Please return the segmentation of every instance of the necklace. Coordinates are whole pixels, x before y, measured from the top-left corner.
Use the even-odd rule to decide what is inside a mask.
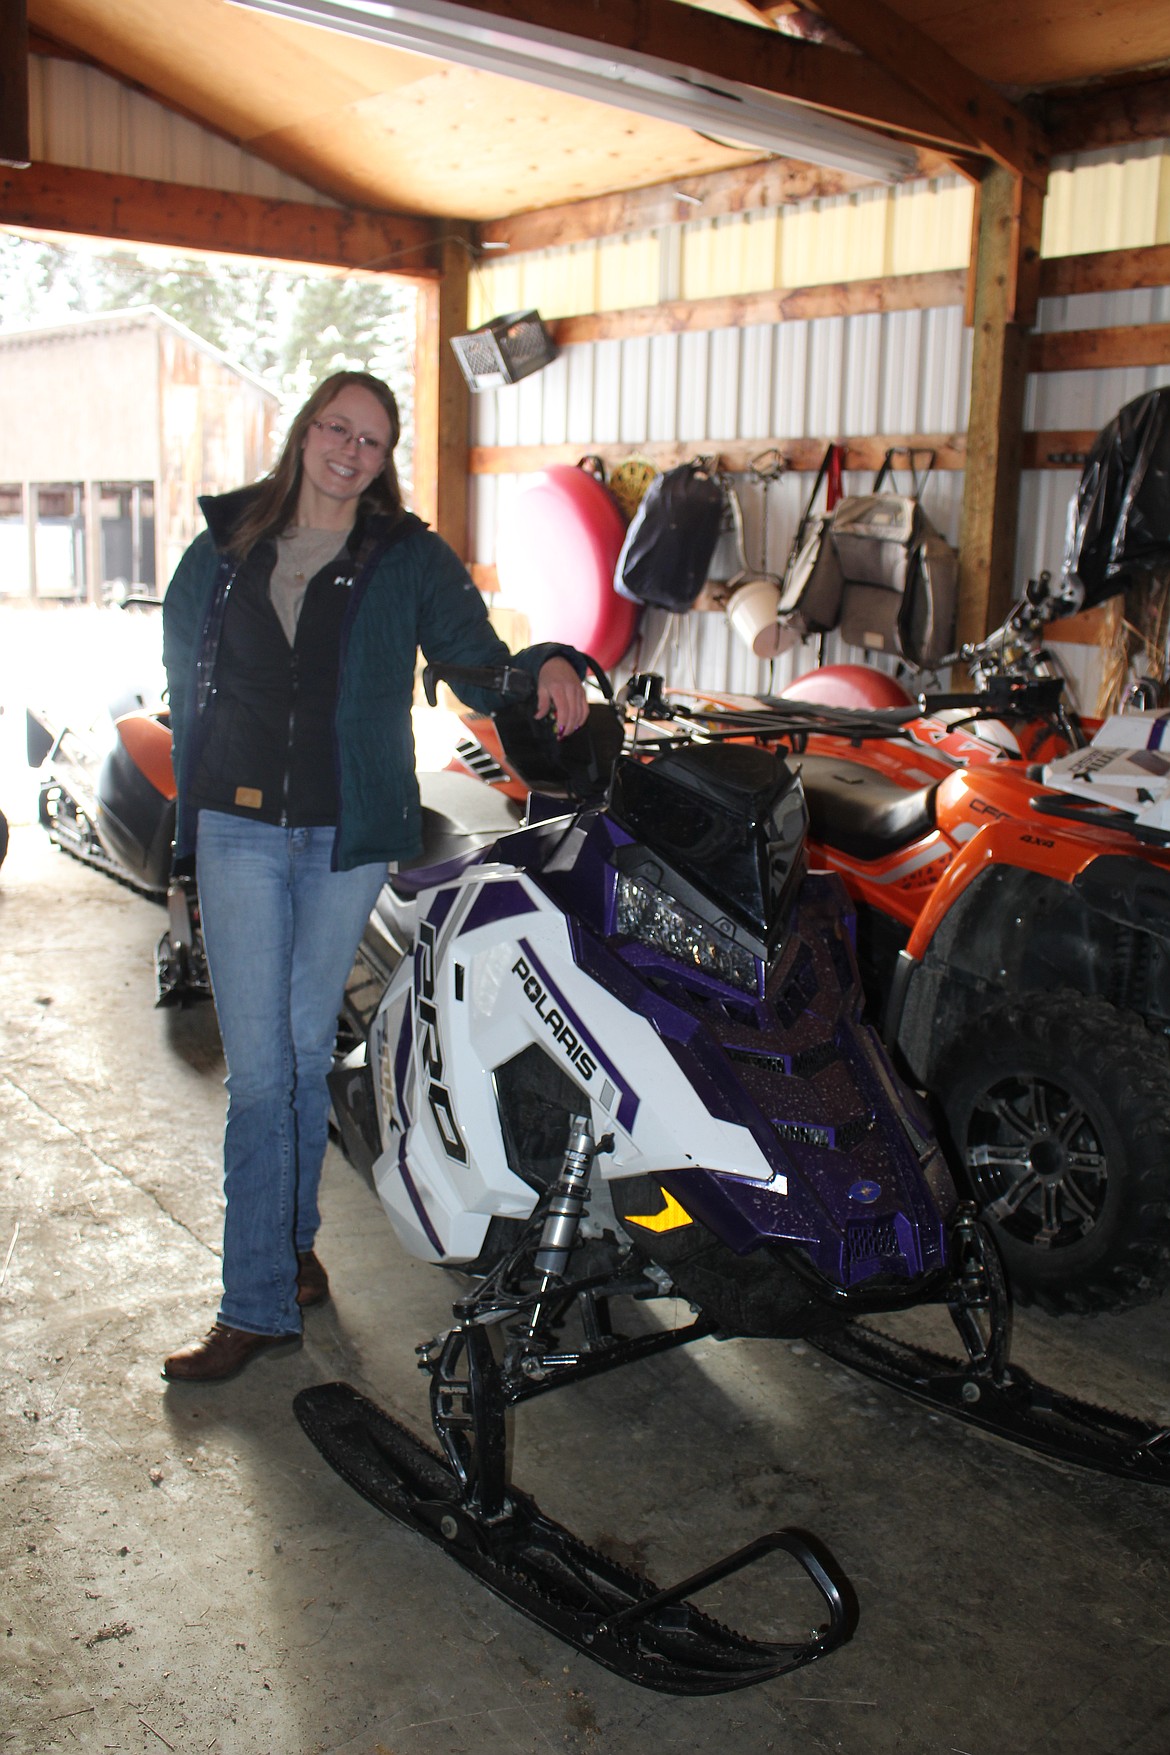
[[[295,526],[281,534],[280,541],[284,547],[284,564],[280,570],[295,586],[302,586],[344,545],[345,533],[306,526]]]

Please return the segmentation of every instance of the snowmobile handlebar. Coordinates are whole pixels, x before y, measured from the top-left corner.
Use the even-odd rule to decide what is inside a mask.
[[[423,688],[426,701],[431,706],[437,705],[437,686],[439,681],[445,681],[457,692],[460,684],[500,695],[504,701],[524,705],[535,704],[538,693],[538,682],[531,672],[519,665],[507,663],[496,666],[472,666],[428,663],[423,672]],[[613,700],[614,690],[604,670],[592,656],[583,652],[582,656],[590,674],[607,700]]]
[[[460,684],[499,694],[503,699],[521,703],[534,702],[537,694],[536,680],[528,671],[515,665],[483,666],[442,665],[428,664],[423,671],[423,688],[426,701],[432,707],[437,705],[437,689],[439,681],[444,681],[456,691]]]

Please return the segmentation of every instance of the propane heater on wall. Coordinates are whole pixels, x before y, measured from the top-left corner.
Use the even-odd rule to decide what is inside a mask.
[[[512,384],[549,364],[556,356],[556,347],[538,312],[531,309],[498,317],[463,335],[452,337],[451,344],[470,388],[477,392]]]

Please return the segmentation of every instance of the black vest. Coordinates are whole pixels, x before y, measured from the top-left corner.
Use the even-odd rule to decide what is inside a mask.
[[[189,804],[194,809],[206,808],[285,826],[330,826],[337,822],[338,798],[334,737],[342,627],[353,579],[352,558],[346,550],[311,579],[305,596],[291,649],[267,589],[276,554],[273,541],[261,542],[241,566],[228,597],[215,665],[215,694],[210,704]]]

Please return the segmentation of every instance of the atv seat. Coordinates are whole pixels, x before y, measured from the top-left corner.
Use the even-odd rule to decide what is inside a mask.
[[[830,756],[801,754],[789,757],[790,766],[800,771],[808,807],[811,838],[857,858],[876,859],[897,850],[934,830],[937,782],[909,791],[864,764]]]

